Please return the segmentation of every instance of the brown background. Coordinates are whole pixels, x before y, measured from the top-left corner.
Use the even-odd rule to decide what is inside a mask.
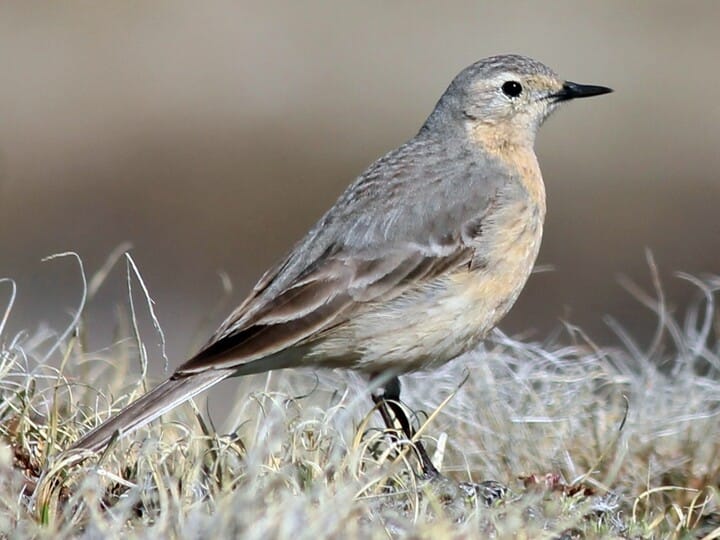
[[[619,272],[650,286],[644,248],[656,255],[670,299],[681,307],[692,290],[672,276],[674,271],[720,273],[720,69],[720,3],[714,2],[368,2],[200,2],[178,1],[96,3],[2,2],[0,16],[0,275],[15,278],[20,292],[7,335],[45,322],[60,329],[80,297],[80,279],[71,260],[41,263],[40,258],[58,251],[77,250],[91,274],[120,242],[128,241],[156,302],[175,364],[224,314],[207,315],[222,295],[218,271],[226,271],[235,285],[233,300],[238,301],[260,273],[292,244],[366,165],[414,134],[453,75],[480,57],[507,52],[525,53],[546,62],[569,80],[614,86],[614,95],[571,104],[546,123],[536,145],[547,184],[549,211],[540,263],[554,265],[555,271],[534,275],[503,329],[542,338],[564,318],[581,325],[603,343],[614,339],[602,319],[610,313],[644,343],[655,320],[617,284]],[[126,304],[122,271],[115,271],[86,313],[96,348],[109,344],[118,306]],[[156,339],[145,324],[144,335],[151,345]]]

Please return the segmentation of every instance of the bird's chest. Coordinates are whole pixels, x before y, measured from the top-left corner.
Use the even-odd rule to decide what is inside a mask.
[[[482,333],[487,332],[504,316],[514,303],[532,271],[541,243],[545,210],[544,199],[541,203],[528,199],[519,199],[506,204],[494,214],[482,237],[477,240],[473,262],[473,267],[469,272],[455,274],[452,278],[459,290],[465,290],[469,308],[475,318]]]
[[[465,276],[457,276],[458,280],[465,281],[477,308],[479,318],[483,319],[487,331],[496,324],[507,312],[514,303],[532,271],[541,243],[546,208],[544,187],[537,162],[532,154],[531,159],[515,164],[521,171],[517,181],[507,187],[499,196],[494,210],[487,218],[483,232],[474,242],[475,253],[474,262],[475,270]]]
[[[510,309],[518,297],[530,274],[540,247],[544,213],[544,207],[527,201],[518,201],[497,212],[476,247],[477,260],[439,279],[420,294],[418,302],[409,303],[406,309],[399,310],[397,318],[392,322],[385,321],[384,329],[394,329],[385,335],[402,354],[404,367],[409,370],[439,365],[475,347]]]
[[[475,347],[510,309],[518,297],[531,272],[540,247],[545,213],[544,190],[532,192],[524,188],[512,191],[489,216],[482,228],[482,232],[474,241],[475,256],[472,263],[441,278],[420,296],[422,300],[411,309],[404,310],[398,321],[406,331],[391,332],[395,345],[407,335],[411,337],[412,349],[403,351],[409,369],[440,364]]]

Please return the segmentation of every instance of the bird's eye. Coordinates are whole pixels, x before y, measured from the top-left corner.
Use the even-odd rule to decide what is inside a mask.
[[[515,81],[508,81],[502,84],[502,89],[503,93],[509,97],[513,98],[519,96],[522,91],[522,86],[519,82]]]

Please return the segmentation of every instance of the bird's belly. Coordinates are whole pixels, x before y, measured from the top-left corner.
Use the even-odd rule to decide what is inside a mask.
[[[538,252],[542,231],[542,214],[521,205],[518,209],[511,208],[499,215],[478,246],[482,256],[483,264],[475,268],[464,266],[417,287],[412,287],[393,299],[370,305],[314,346],[310,354],[315,362],[376,372],[391,370],[402,372],[425,368],[444,363],[475,347],[514,304],[531,271]]]

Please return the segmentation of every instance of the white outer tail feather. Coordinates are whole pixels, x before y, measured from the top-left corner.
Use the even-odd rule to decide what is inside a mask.
[[[142,427],[177,406],[231,375],[233,371],[221,370],[209,370],[203,373],[194,374],[189,377],[171,378],[165,381],[119,412],[102,423],[73,444],[68,450],[87,450],[96,452],[105,448],[115,434],[119,431],[119,437],[123,437]]]

